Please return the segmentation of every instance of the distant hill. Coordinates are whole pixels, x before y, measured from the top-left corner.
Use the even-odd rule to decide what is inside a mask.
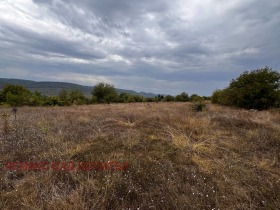
[[[49,96],[54,95],[52,96],[58,95],[61,89],[72,90],[78,89],[82,92],[87,96],[91,96],[91,92],[93,88],[93,86],[85,86],[72,83],[62,82],[38,82],[29,80],[13,79],[0,78],[0,89],[4,89],[3,88],[6,84],[10,84],[21,85],[23,86],[31,91],[38,91],[43,94],[41,95]],[[127,93],[144,96],[145,97],[153,97],[157,96],[157,94],[142,92],[138,92],[131,90],[119,89],[115,88],[118,93]]]

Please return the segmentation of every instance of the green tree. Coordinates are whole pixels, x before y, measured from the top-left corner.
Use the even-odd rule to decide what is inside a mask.
[[[156,96],[155,97],[154,101],[156,102],[160,102],[163,101],[164,97],[164,95],[160,95],[160,94]]]
[[[131,103],[136,102],[134,95],[129,94],[127,100],[128,103]]]
[[[154,98],[148,97],[145,99],[145,102],[158,102],[157,99],[158,98]]]
[[[105,83],[98,83],[94,88],[92,92],[92,96],[95,97],[97,102],[100,103],[106,103],[117,102],[118,100],[118,95],[113,85],[112,85]]]
[[[174,97],[170,95],[166,95],[163,100],[163,101],[168,102],[174,101],[176,99]]]
[[[233,105],[232,103],[233,91],[229,89],[225,89],[221,90],[219,89],[214,91],[211,97],[211,101],[212,103],[216,103],[224,105],[229,105],[229,106]]]
[[[59,99],[59,97],[55,96],[51,96],[47,98],[44,104],[46,106],[62,106],[63,105]]]
[[[221,94],[222,90],[218,89],[216,90],[212,93],[211,100],[212,103],[220,103]]]
[[[69,93],[66,89],[62,89],[61,91],[60,89],[59,96],[58,94],[59,99],[63,104],[64,105],[70,105],[71,103]]]
[[[176,96],[175,99],[175,101],[182,102],[186,102],[190,100],[188,94],[184,92],[180,93],[182,94]]]
[[[192,101],[196,102],[201,101],[201,97],[200,96],[196,94],[192,94],[190,97],[190,101]]]
[[[279,96],[280,80],[280,72],[274,71],[268,67],[264,68],[250,71],[246,71],[239,76],[238,78],[234,79],[230,82],[229,87],[221,91],[217,91],[213,93],[212,97],[212,101],[222,104],[227,105],[235,106],[250,109],[260,109],[258,110],[266,109],[270,107],[277,106]]]
[[[29,101],[29,105],[34,106],[39,106],[44,104],[44,98],[41,94],[40,92],[36,91],[33,93],[32,92],[32,96]]]
[[[127,103],[128,101],[129,94],[127,93],[123,93],[125,92],[121,93],[120,93],[118,97],[119,98],[119,102],[122,103]]]
[[[233,93],[233,104],[239,107],[242,107],[250,109],[266,109],[273,106],[277,100],[278,95],[277,91],[279,90],[280,84],[280,76],[279,72],[274,71],[268,67],[264,67],[266,68],[254,70],[249,72],[247,71],[242,74],[236,79],[231,81],[229,88]]]
[[[72,104],[81,105],[81,104],[85,104],[86,102],[86,98],[82,92],[76,89],[77,90],[72,90],[69,94],[69,99]]]
[[[92,96],[90,100],[89,99],[89,103],[93,104],[97,103],[97,97],[96,96]]]
[[[133,97],[134,102],[143,102],[144,101],[144,97],[139,95],[132,95]]]
[[[6,101],[9,105],[14,106],[20,106],[25,105],[25,100],[23,96],[21,95],[11,94],[13,93],[9,92],[6,95]]]
[[[4,102],[5,102],[5,97],[3,91],[0,90],[0,104]]]
[[[278,91],[277,92],[277,96],[278,94],[277,99],[275,105],[275,107],[280,108],[280,90]]]
[[[16,106],[29,105],[32,97],[32,93],[27,89],[20,85],[17,85],[7,84],[3,89],[2,93],[3,101],[11,105],[12,106]]]

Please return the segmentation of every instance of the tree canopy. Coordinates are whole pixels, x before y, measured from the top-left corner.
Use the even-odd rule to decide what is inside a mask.
[[[190,99],[187,93],[183,92],[181,94],[176,96],[175,99],[175,101],[182,102],[186,102],[190,100]]]
[[[92,92],[92,95],[98,103],[106,103],[117,102],[118,98],[118,95],[113,85],[112,85],[105,83],[98,83],[94,88]]]
[[[21,85],[17,85],[7,84],[3,89],[1,95],[2,95],[1,97],[3,101],[13,106],[16,106],[29,105],[32,94],[31,92],[22,86]]]
[[[237,78],[232,80],[231,81],[228,87],[222,90],[217,90],[213,93],[212,98],[212,102],[227,105],[250,109],[260,109],[258,110],[266,109],[271,107],[275,107],[279,103],[280,73],[275,71],[268,67],[264,68],[250,71],[246,71]]]

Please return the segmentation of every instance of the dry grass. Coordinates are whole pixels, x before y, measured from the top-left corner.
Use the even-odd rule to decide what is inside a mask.
[[[280,113],[274,110],[270,111],[252,112],[239,109],[233,109],[209,104],[205,112],[193,112],[189,103],[158,103],[140,104],[121,104],[42,108],[23,107],[18,110],[17,121],[11,115],[7,121],[1,120],[0,142],[1,146],[0,159],[1,166],[0,175],[0,209],[173,209],[229,209],[280,209]],[[4,170],[4,163],[13,161],[47,161],[51,162],[58,161],[106,161],[129,162],[129,169],[125,171],[10,171]],[[7,108],[1,108],[0,114],[11,112]]]

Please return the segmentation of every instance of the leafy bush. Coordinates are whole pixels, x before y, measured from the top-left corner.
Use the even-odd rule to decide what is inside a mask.
[[[207,111],[206,110],[206,103],[202,101],[200,101],[193,103],[193,104],[191,108],[193,110],[197,112]]]
[[[63,101],[61,101],[60,102],[59,97],[53,96],[49,96],[51,97],[48,97],[44,104],[46,106],[61,106],[63,105]]]
[[[174,101],[175,98],[174,97],[170,95],[166,95],[163,100],[165,102],[169,102]]]
[[[230,82],[229,87],[222,90],[217,90],[212,94],[211,100],[213,103],[217,103],[225,105],[234,106],[250,109],[257,109],[261,110],[266,109],[277,106],[279,102],[280,75],[280,73],[269,68],[265,67],[266,68],[249,71],[251,72],[246,71],[242,74],[236,79],[234,79]]]
[[[32,97],[32,93],[21,85],[16,85],[8,84],[3,88],[2,95],[3,101],[13,106],[17,106],[30,105],[30,100]]]
[[[96,101],[99,103],[104,103],[117,102],[118,98],[118,95],[113,85],[103,83],[99,83],[99,84],[95,86],[92,92],[92,96],[95,97],[96,97]]]
[[[181,94],[176,96],[175,99],[175,101],[182,102],[186,102],[190,100],[190,99],[187,93],[183,92]]]
[[[145,101],[143,96],[135,95],[127,93],[120,93],[118,97],[118,102],[123,103],[139,102],[143,102]]]
[[[202,100],[202,99],[199,95],[195,94],[192,94],[190,97],[190,101],[192,101],[197,102]]]
[[[59,93],[58,98],[59,96],[59,100],[63,103],[63,105],[69,106],[67,105],[71,105],[71,100],[69,94],[69,93],[66,89],[62,89]]]

